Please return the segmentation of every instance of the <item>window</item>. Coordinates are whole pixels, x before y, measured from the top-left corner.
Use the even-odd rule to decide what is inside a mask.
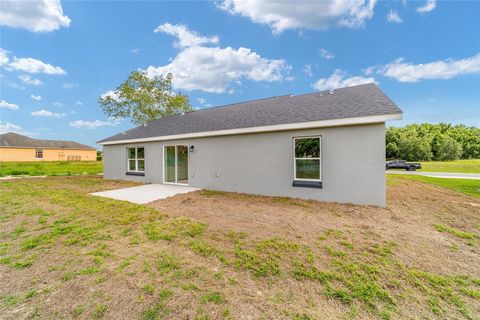
[[[35,158],[39,158],[39,159],[43,158],[43,150],[41,149],[36,149],[35,152]]]
[[[81,156],[79,155],[68,155],[67,158],[68,161],[81,161]]]
[[[321,137],[302,137],[300,138],[294,138],[294,180],[315,181],[321,181]]]
[[[144,172],[145,170],[145,159],[144,155],[145,155],[144,147],[131,147],[127,148],[127,171],[132,172]]]

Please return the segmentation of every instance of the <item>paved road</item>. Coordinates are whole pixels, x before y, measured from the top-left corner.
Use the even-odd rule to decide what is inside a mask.
[[[444,178],[470,179],[476,180],[480,180],[480,174],[468,173],[443,172],[427,172],[417,171],[413,172],[409,171],[391,170],[387,171],[385,171],[389,174],[397,174],[416,175],[427,176],[431,177]]]

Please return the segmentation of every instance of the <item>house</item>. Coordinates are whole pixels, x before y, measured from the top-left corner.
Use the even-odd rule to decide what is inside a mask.
[[[334,90],[300,95],[286,95],[200,110],[163,118],[99,141],[104,147],[104,177],[153,183],[184,185],[206,189],[274,196],[280,196],[360,204],[386,206],[385,156],[385,121],[402,119],[402,111],[373,83]]]
[[[7,161],[96,161],[96,149],[86,145],[73,141],[45,140],[35,139],[22,135],[11,132],[0,135],[0,162]]]

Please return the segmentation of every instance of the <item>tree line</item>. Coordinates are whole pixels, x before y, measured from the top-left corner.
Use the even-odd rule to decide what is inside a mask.
[[[460,159],[480,159],[480,128],[474,127],[467,127],[464,125],[453,125],[445,123],[435,124],[425,124],[413,124],[403,127],[388,127],[386,133],[386,159],[403,159],[409,161],[424,161],[433,160],[444,161]]]

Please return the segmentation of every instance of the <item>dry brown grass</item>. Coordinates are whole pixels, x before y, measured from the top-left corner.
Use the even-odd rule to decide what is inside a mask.
[[[180,195],[143,206],[88,196],[90,192],[133,185],[125,182],[103,180],[93,177],[51,178],[0,182],[0,241],[0,319],[32,318],[199,319],[360,319],[480,318],[480,283],[479,256],[480,200],[419,182],[389,177],[387,209],[382,208],[204,191]]]

